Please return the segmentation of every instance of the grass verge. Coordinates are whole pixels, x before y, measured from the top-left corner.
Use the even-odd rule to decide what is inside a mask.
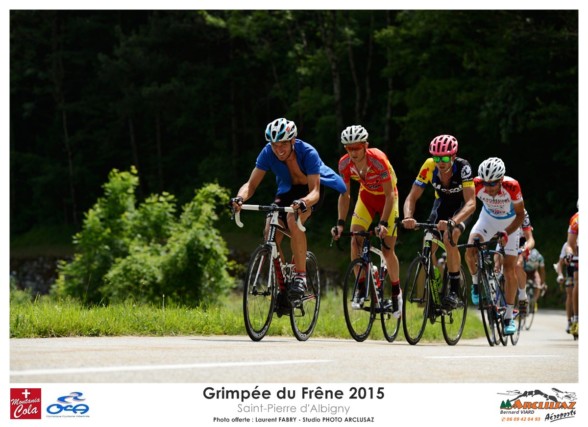
[[[85,307],[73,300],[65,300],[57,301],[48,297],[39,297],[31,301],[28,295],[21,291],[13,291],[11,295],[10,314],[10,338],[68,337],[77,336],[169,336],[192,335],[242,335],[246,333],[243,324],[241,294],[234,293],[224,299],[218,305],[193,308],[165,305],[162,300],[161,306],[137,305],[131,302],[106,306]],[[345,322],[339,295],[333,292],[323,294],[318,323],[312,337],[350,338]],[[483,335],[482,325],[476,310],[469,309],[462,339],[476,338]],[[274,316],[268,336],[293,336],[287,315],[280,318]],[[440,323],[431,324],[428,322],[421,342],[444,341]],[[384,340],[378,318],[373,326],[370,339]],[[402,330],[398,334],[397,341],[405,341]]]

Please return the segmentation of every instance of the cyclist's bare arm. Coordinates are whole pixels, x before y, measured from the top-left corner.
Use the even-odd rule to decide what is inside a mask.
[[[577,255],[577,236],[579,235],[572,233],[568,233],[568,238],[566,246],[566,255]]]
[[[319,200],[320,196],[320,175],[318,174],[307,175],[309,192],[307,196],[303,197],[301,200],[306,204],[307,208],[309,208],[316,204]]]
[[[242,203],[243,202],[251,198],[255,192],[257,188],[265,176],[266,172],[256,167],[252,171],[249,179],[246,183],[242,185],[237,194],[237,197],[242,199]],[[233,207],[236,211],[240,211],[240,204],[234,202]]]
[[[331,229],[331,233],[334,240],[338,240],[341,234],[344,230],[344,225],[340,225],[339,220],[345,221],[348,213],[351,200],[350,191],[351,182],[346,182],[346,188],[347,188],[346,192],[339,195],[337,208],[338,212],[338,220],[336,225]]]
[[[535,242],[533,234],[531,230],[529,229],[525,229],[527,230],[523,230],[523,234],[526,240],[523,249],[524,252],[527,253],[535,247]]]
[[[403,226],[407,229],[412,229],[415,227],[416,221],[414,218],[414,213],[417,201],[422,195],[425,189],[413,183],[411,190],[409,194],[405,200],[403,207],[403,218],[402,222]]]
[[[522,224],[525,218],[525,213],[524,202],[521,201],[520,203],[515,203],[514,205],[515,217],[511,223],[506,227],[504,231],[509,235],[515,232]]]

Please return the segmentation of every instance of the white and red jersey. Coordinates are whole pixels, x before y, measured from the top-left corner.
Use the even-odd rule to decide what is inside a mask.
[[[493,218],[502,219],[510,218],[515,216],[514,205],[522,202],[523,198],[520,186],[517,180],[507,176],[505,176],[502,182],[500,190],[496,196],[492,196],[487,193],[482,180],[479,176],[474,178],[475,190],[477,198],[482,201],[484,210]]]

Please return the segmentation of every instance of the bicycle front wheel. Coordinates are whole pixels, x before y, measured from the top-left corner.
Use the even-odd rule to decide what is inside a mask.
[[[497,343],[495,323],[494,297],[491,292],[486,274],[479,274],[478,285],[480,290],[479,301],[479,308],[481,313],[483,325],[486,337],[490,346],[494,346]]]
[[[468,299],[468,294],[469,286],[467,285],[465,273],[462,266],[460,269],[460,274],[459,289],[457,293],[459,300],[458,306],[442,316],[442,329],[445,340],[448,345],[455,345],[461,338],[464,328],[467,315]]]
[[[254,341],[260,341],[266,334],[270,326],[272,319],[275,295],[275,289],[277,282],[275,272],[272,267],[271,249],[266,246],[260,246],[252,254],[248,269],[244,286],[243,299],[243,311],[245,327],[250,338]]]
[[[397,337],[400,327],[401,318],[394,317],[392,313],[392,287],[389,275],[386,273],[384,277],[381,278],[382,282],[382,300],[379,307],[381,319],[383,334],[388,342],[393,342]]]
[[[320,279],[317,259],[313,253],[307,251],[306,264],[306,270],[307,288],[301,300],[300,305],[292,308],[290,319],[292,330],[296,338],[300,341],[306,341],[310,336],[314,330],[318,319],[320,303]]]
[[[409,267],[403,291],[403,305],[402,309],[403,329],[406,340],[412,345],[416,345],[420,340],[424,332],[428,315],[430,302],[429,279],[421,257],[417,256],[411,263]]]
[[[536,310],[537,310],[537,305],[534,301],[534,296],[535,290],[533,286],[527,287],[528,306],[528,310],[525,321],[525,330],[529,330],[532,326]]]
[[[359,258],[352,261],[349,266],[344,277],[343,288],[343,300],[344,314],[347,327],[350,334],[356,341],[361,342],[368,337],[372,327],[375,315],[374,309],[373,298],[367,297],[368,293],[372,294],[369,265]]]

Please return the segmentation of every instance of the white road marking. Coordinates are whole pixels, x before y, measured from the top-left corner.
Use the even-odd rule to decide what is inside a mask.
[[[556,355],[492,355],[470,356],[465,355],[463,356],[427,356],[424,358],[431,359],[483,359],[504,358],[558,358],[562,356]]]
[[[313,363],[324,363],[333,362],[330,360],[285,360],[281,361],[238,362],[214,363],[181,364],[171,365],[151,365],[100,367],[70,368],[45,369],[35,370],[10,371],[10,376],[29,376],[59,374],[74,374],[97,373],[131,371],[171,370],[178,369],[197,369],[220,368],[235,367],[260,366],[298,364]]]

